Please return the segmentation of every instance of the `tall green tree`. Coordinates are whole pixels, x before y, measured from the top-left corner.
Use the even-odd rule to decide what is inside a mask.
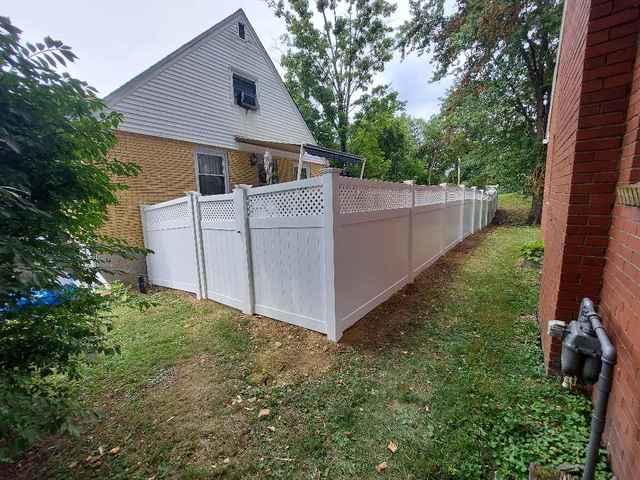
[[[121,162],[107,154],[117,141],[113,132],[120,120],[119,114],[106,111],[104,104],[96,97],[94,88],[57,70],[74,60],[75,56],[69,47],[49,37],[35,44],[20,42],[20,30],[3,17],[0,21],[0,304],[11,303],[11,298],[27,295],[32,288],[51,288],[57,286],[58,278],[69,276],[90,283],[94,281],[99,268],[95,255],[127,249],[121,242],[100,235],[99,230],[106,220],[106,207],[117,202],[116,192],[125,186],[113,181],[114,177],[135,175],[139,170],[136,164]]]
[[[508,0],[461,0],[454,3],[450,12],[445,7],[445,0],[415,0],[411,2],[412,18],[404,24],[399,35],[401,48],[405,51],[431,52],[436,68],[434,79],[439,79],[448,74],[455,74],[458,88],[465,89],[474,83],[497,82],[506,100],[510,102],[516,115],[520,116],[527,129],[525,133],[541,145],[545,134],[561,17],[561,2],[557,0],[529,0],[516,2]],[[539,148],[535,165],[529,173],[533,198],[530,220],[539,223],[542,201],[545,148]]]
[[[456,156],[461,159],[463,175],[466,182],[480,185],[498,183],[504,190],[530,192],[531,173],[538,163],[544,147],[529,131],[529,127],[522,117],[518,115],[513,104],[504,94],[499,82],[489,82],[472,85],[465,89],[458,89],[444,101],[442,116],[446,125],[445,131],[456,131],[459,135]]]
[[[436,184],[446,180],[444,177],[445,170],[456,163],[455,144],[452,139],[452,132],[445,120],[441,115],[436,115],[428,120],[420,118],[411,119],[410,125],[412,130],[412,135],[415,140],[416,146],[416,159],[423,167],[423,177],[419,183],[432,184]]]
[[[350,150],[366,159],[365,176],[369,178],[374,178],[395,181],[420,178],[423,170],[416,158],[416,146],[409,117],[404,114],[405,102],[400,101],[396,91],[391,90],[389,86],[380,86],[372,90],[371,94],[364,95],[357,101],[358,109],[351,130],[349,145]]]
[[[288,52],[282,57],[282,65],[286,68],[285,81],[319,141],[328,146],[335,144],[343,151],[347,151],[351,116],[356,99],[370,91],[373,76],[384,69],[385,64],[392,58],[394,44],[392,29],[385,20],[395,11],[395,5],[383,0],[317,0],[313,9],[308,0],[268,0],[278,17],[283,18],[287,27]]]

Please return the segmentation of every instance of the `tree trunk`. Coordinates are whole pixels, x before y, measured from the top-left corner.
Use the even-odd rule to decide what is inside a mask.
[[[347,137],[346,132],[342,131],[339,134],[340,150],[343,152],[347,152]]]
[[[531,206],[528,217],[528,223],[534,225],[541,224],[544,195],[544,183],[547,147],[544,143],[544,139],[546,134],[546,127],[548,119],[548,113],[547,108],[543,100],[545,96],[541,96],[538,100],[536,108],[536,139],[539,144],[543,146],[540,152],[540,157],[538,162],[531,174],[531,185],[532,199]]]
[[[541,222],[543,202],[543,191],[534,191],[532,197],[532,201],[530,211],[528,217],[528,223],[532,225],[539,225]]]
[[[538,225],[541,223],[544,193],[545,162],[547,149],[545,145],[541,152],[541,158],[538,164],[534,169],[531,175],[531,185],[532,199],[531,206],[528,217],[528,223],[534,225]]]

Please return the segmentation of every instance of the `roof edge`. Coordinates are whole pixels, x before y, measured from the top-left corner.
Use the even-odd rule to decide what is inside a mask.
[[[104,97],[103,100],[108,107],[112,107],[120,101],[125,96],[159,72],[173,63],[196,47],[200,42],[214,34],[231,19],[239,14],[246,16],[242,8],[239,9],[218,22],[211,27],[182,45],[172,52],[147,68]]]

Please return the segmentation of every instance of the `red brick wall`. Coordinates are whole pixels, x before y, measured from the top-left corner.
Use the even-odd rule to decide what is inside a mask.
[[[606,262],[604,270],[600,309],[606,327],[618,350],[618,363],[614,376],[614,386],[609,405],[607,436],[610,451],[615,453],[612,457],[615,470],[621,479],[636,478],[640,475],[640,287],[640,208],[616,205],[613,211]],[[626,127],[619,166],[618,185],[626,185],[640,180],[640,146],[638,125],[640,116],[640,49],[636,54],[636,65],[626,119]]]
[[[619,363],[616,369],[606,434],[615,473],[620,480],[639,479],[640,465],[640,330],[640,209],[615,205],[615,186],[640,181],[640,145],[638,138],[640,115],[640,62],[637,58],[639,23],[639,0],[568,1],[551,122],[546,175],[543,227],[545,253],[539,315],[547,365],[552,370],[557,368],[558,343],[546,336],[546,323],[550,319],[570,320],[575,318],[581,297],[589,296],[599,305],[605,324],[619,350]]]
[[[565,273],[570,263],[561,261],[565,255],[565,250],[573,248],[566,243],[575,152],[585,48],[587,40],[589,9],[589,2],[569,2],[566,7],[563,35],[564,39],[559,59],[553,103],[553,114],[550,119],[550,131],[546,166],[543,214],[543,232],[545,244],[545,259],[539,310],[539,317],[543,321],[562,317],[558,310],[564,302],[559,295],[561,282],[565,284],[571,282],[573,275]],[[542,335],[545,357],[547,365],[559,350],[558,342],[553,342],[550,336]]]

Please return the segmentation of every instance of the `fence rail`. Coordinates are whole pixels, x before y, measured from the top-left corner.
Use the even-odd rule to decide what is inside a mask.
[[[257,313],[327,334],[330,339],[338,340],[346,329],[387,299],[464,238],[486,226],[492,219],[497,206],[497,192],[447,185],[425,186],[344,178],[331,168],[320,176],[294,182],[255,188],[240,185],[232,194],[204,196],[191,192],[182,198],[141,208],[145,246],[154,252],[147,256],[148,277],[152,284],[193,292],[200,298],[208,298],[239,309],[248,314]]]

